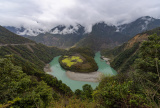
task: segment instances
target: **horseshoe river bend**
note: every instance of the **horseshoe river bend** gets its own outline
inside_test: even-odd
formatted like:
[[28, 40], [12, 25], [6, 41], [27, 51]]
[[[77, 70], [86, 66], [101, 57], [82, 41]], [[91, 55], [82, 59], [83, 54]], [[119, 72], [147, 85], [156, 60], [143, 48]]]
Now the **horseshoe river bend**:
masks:
[[[61, 67], [58, 60], [60, 56], [54, 57], [52, 61], [48, 64], [50, 64], [51, 72], [46, 72], [49, 74], [54, 76], [59, 80], [60, 80], [64, 83], [71, 88], [72, 91], [76, 91], [74, 90], [78, 89], [82, 90], [82, 86], [85, 84], [87, 84], [91, 85], [94, 90], [99, 83], [98, 80], [97, 79], [99, 78], [100, 78], [103, 76], [101, 75], [106, 76], [112, 76], [117, 74], [117, 72], [106, 63], [107, 62], [101, 59], [101, 55], [100, 52], [98, 52], [96, 53], [94, 58], [98, 66], [98, 68], [97, 72], [94, 72], [90, 74], [90, 73], [81, 74], [81, 73], [78, 74], [73, 72], [69, 72], [69, 73]], [[95, 76], [97, 76], [98, 75], [96, 80], [95, 78]], [[98, 73], [99, 73], [101, 74], [97, 74]], [[71, 78], [74, 77], [76, 78]], [[81, 79], [82, 76], [82, 81]], [[94, 82], [94, 78], [95, 80], [95, 81]]]

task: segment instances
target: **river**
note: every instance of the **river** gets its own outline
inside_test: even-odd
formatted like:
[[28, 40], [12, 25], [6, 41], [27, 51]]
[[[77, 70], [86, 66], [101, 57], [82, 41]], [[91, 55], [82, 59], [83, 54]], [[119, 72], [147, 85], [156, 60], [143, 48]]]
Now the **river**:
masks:
[[[82, 86], [85, 84], [90, 84], [94, 90], [98, 85], [100, 83], [96, 82], [92, 82], [78, 81], [73, 80], [69, 79], [66, 75], [66, 71], [62, 68], [61, 67], [58, 61], [58, 60], [60, 56], [58, 56], [54, 58], [50, 63], [51, 68], [52, 72], [48, 72], [48, 74], [50, 74], [56, 77], [57, 77], [58, 80], [62, 80], [63, 84], [64, 83], [71, 88], [72, 91], [76, 91], [74, 90], [78, 89], [82, 90]], [[107, 64], [106, 63], [105, 61], [100, 58], [101, 56], [100, 52], [98, 52], [96, 53], [94, 58], [99, 68], [98, 71], [103, 73], [106, 76], [110, 76], [115, 75], [118, 73]]]

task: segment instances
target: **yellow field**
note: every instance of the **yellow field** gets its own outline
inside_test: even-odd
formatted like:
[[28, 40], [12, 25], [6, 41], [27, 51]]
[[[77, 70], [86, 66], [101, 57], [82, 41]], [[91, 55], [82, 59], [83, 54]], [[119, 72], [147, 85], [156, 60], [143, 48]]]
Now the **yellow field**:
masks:
[[74, 56], [68, 57], [69, 56], [63, 56], [66, 57], [66, 58], [61, 61], [64, 63], [69, 67], [72, 67], [70, 66], [74, 65], [78, 63], [82, 63], [84, 61], [78, 56]]

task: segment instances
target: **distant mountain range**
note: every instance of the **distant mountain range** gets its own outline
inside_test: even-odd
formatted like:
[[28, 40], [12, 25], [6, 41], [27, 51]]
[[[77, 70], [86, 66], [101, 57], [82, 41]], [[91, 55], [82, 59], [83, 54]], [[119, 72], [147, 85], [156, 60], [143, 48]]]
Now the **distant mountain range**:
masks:
[[13, 26], [2, 26], [4, 27], [10, 31], [18, 35], [25, 36], [23, 37], [28, 36], [36, 36], [40, 34], [40, 33], [44, 33], [47, 31], [40, 29], [34, 29], [22, 27], [18, 28]]
[[153, 29], [157, 27], [160, 27], [160, 19], [156, 19], [152, 17], [148, 16], [145, 16], [140, 18], [130, 23], [116, 26], [114, 25], [109, 25], [103, 22], [97, 23], [96, 24], [92, 26], [92, 30], [90, 33], [86, 33], [85, 29], [86, 28], [79, 24], [78, 24], [74, 26], [70, 25], [71, 26], [60, 25], [52, 29], [47, 31], [39, 29], [34, 30], [25, 28], [23, 27], [19, 28], [11, 27], [4, 27], [11, 31], [19, 35], [26, 36], [26, 37], [39, 43], [42, 43], [49, 46], [55, 46], [61, 48], [80, 47], [89, 47], [96, 51], [101, 49], [108, 48], [112, 48], [125, 42], [137, 34], [145, 31]]

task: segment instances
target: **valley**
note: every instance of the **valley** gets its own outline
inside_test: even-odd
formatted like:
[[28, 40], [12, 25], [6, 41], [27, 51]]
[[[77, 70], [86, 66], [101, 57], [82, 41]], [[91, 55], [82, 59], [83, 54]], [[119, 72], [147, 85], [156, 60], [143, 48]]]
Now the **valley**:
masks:
[[160, 0], [76, 0], [0, 0], [0, 84], [0, 108], [160, 108]]
[[51, 72], [47, 72], [47, 73], [52, 75], [56, 77], [57, 77], [58, 80], [62, 80], [62, 82], [69, 86], [74, 92], [77, 88], [78, 89], [82, 90], [82, 86], [85, 84], [90, 84], [94, 90], [101, 80], [102, 77], [108, 76], [112, 76], [117, 74], [117, 72], [108, 65], [107, 65], [105, 61], [104, 61], [99, 57], [101, 57], [100, 52], [97, 52], [95, 55], [94, 59], [96, 62], [98, 66], [98, 70], [95, 72], [93, 71], [89, 73], [75, 72], [70, 72], [66, 70], [65, 70], [60, 66], [59, 61], [60, 60], [58, 60], [60, 56], [54, 58], [50, 63], [50, 67], [52, 71]]
[[[160, 34], [159, 21], [150, 17], [143, 17], [127, 25], [116, 26], [112, 25], [108, 25], [103, 22], [93, 25], [91, 33], [86, 33], [83, 26], [79, 25], [75, 27], [73, 26], [65, 27], [67, 26], [60, 26], [53, 28], [50, 32], [37, 34], [37, 37], [20, 36], [13, 33], [1, 26], [0, 27], [0, 88], [1, 86], [0, 95], [0, 107], [21, 107], [27, 108], [30, 107], [48, 108], [66, 107], [85, 107], [92, 106], [93, 108], [106, 107], [155, 107], [159, 106], [159, 98], [160, 94], [159, 89], [160, 51]], [[107, 65], [109, 61], [110, 65]]]

